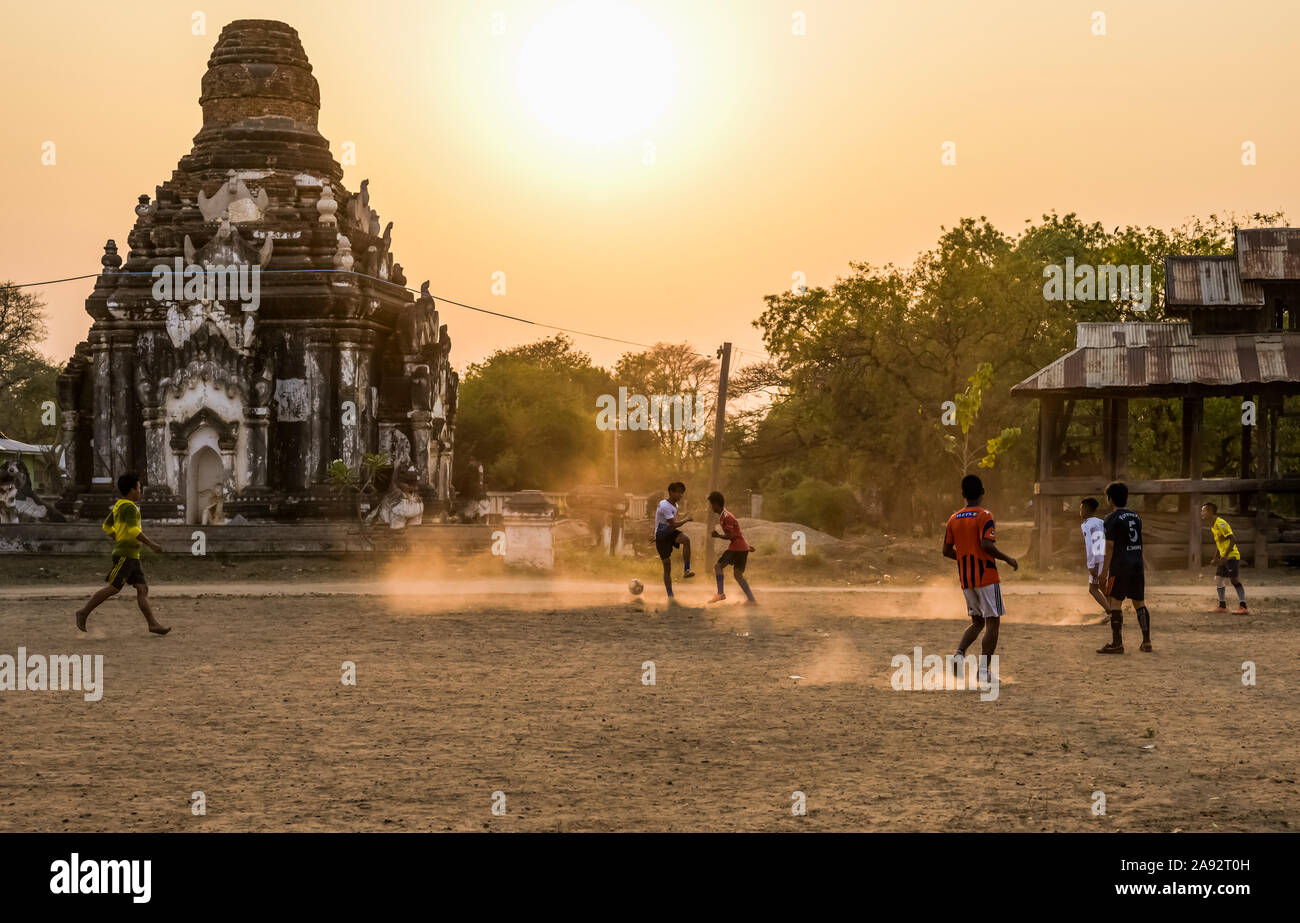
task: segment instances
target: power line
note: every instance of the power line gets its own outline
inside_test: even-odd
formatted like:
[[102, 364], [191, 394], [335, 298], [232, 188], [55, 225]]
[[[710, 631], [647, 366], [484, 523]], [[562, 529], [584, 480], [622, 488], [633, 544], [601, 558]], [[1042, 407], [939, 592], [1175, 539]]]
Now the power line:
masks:
[[[440, 296], [431, 294], [434, 300], [487, 315], [570, 334], [633, 346], [648, 350], [654, 347], [650, 344], [551, 324], [502, 312], [494, 311]], [[420, 296], [422, 291], [352, 270], [328, 269], [312, 269], [308, 270], [261, 270], [262, 274], [334, 273], [356, 276], [406, 291]], [[100, 277], [101, 272], [84, 275], [31, 283], [0, 283], [5, 286], [16, 288], [35, 287]], [[114, 271], [112, 275], [154, 276], [153, 271]], [[734, 347], [737, 351], [765, 358], [766, 354], [759, 351]], [[703, 357], [707, 354], [696, 352]]]

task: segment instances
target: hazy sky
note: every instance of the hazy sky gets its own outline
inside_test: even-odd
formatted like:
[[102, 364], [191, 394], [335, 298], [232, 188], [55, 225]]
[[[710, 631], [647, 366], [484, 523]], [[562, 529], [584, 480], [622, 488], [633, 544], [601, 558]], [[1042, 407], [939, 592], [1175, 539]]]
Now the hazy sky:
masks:
[[[609, 3], [521, 0], [337, 3], [131, 0], [127, 3], [45, 2], [7, 5], [0, 57], [0, 163], [4, 168], [0, 278], [28, 282], [98, 271], [104, 239], [115, 238], [124, 253], [136, 198], [168, 178], [201, 125], [200, 78], [222, 25], [239, 18], [278, 18], [296, 27], [322, 90], [321, 130], [338, 160], [344, 140], [355, 143], [357, 163], [344, 169], [349, 190], [370, 178], [371, 205], [394, 224], [393, 251], [414, 287], [428, 277], [434, 294], [542, 321], [642, 342], [686, 339], [709, 353], [723, 340], [758, 348], [762, 295], [789, 289], [797, 271], [811, 284], [830, 283], [854, 260], [908, 263], [960, 217], [986, 215], [1008, 232], [1051, 208], [1114, 224], [1174, 225], [1193, 215], [1279, 209], [1300, 221], [1300, 126], [1291, 109], [1300, 81], [1294, 60], [1300, 5], [1291, 0], [624, 0]], [[457, 367], [550, 331], [446, 307]], [[86, 281], [38, 288], [50, 310], [49, 354], [62, 362], [88, 329]], [[607, 364], [628, 347], [579, 337], [579, 345]], [[1242, 166], [1242, 142], [1256, 143], [1258, 166]], [[956, 166], [941, 165], [943, 142], [956, 142]], [[45, 141], [56, 142], [57, 165], [40, 164]], [[191, 34], [195, 8], [206, 16], [206, 35]], [[506, 295], [492, 295], [493, 272], [505, 272]], [[1094, 36], [1094, 10], [1104, 11], [1106, 36]]]

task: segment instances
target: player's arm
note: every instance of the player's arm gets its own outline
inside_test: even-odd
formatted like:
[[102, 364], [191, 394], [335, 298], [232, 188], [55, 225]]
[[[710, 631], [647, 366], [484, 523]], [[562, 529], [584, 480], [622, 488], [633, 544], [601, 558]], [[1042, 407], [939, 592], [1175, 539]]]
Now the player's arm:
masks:
[[672, 520], [671, 524], [675, 527], [682, 525], [688, 522], [693, 521], [693, 517], [689, 513], [679, 515]]
[[957, 559], [957, 555], [955, 551], [955, 544], [949, 541], [944, 541], [942, 548], [942, 556], [955, 560]]
[[1099, 582], [1102, 586], [1104, 591], [1106, 583], [1109, 577], [1109, 572], [1113, 557], [1114, 547], [1114, 540], [1107, 540], [1105, 543], [1105, 551]]
[[163, 550], [161, 545], [151, 540], [141, 531], [137, 535], [138, 540], [143, 544], [150, 548], [157, 553], [162, 553]]
[[998, 560], [1001, 560], [1011, 565], [1014, 570], [1018, 570], [1018, 563], [1016, 559], [1002, 552], [997, 548], [995, 540], [985, 536], [981, 541], [981, 548], [983, 552]]

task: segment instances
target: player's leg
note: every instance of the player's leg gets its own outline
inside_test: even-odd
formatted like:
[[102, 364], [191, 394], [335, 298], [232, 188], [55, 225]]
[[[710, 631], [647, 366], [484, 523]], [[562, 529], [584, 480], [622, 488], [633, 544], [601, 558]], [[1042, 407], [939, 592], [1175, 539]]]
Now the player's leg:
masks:
[[734, 557], [733, 570], [733, 577], [747, 598], [747, 602], [752, 604], [756, 602], [755, 598], [744, 576], [747, 565], [747, 558], [748, 552], [737, 552]]
[[1239, 605], [1236, 614], [1246, 614], [1248, 611], [1244, 587], [1239, 578], [1240, 561], [1237, 559], [1231, 559], [1228, 563], [1228, 578], [1231, 582], [1233, 586], [1239, 601]]
[[1091, 597], [1102, 607], [1103, 611], [1109, 613], [1109, 606], [1107, 598], [1105, 594], [1097, 583], [1099, 566], [1089, 570], [1089, 592]]
[[725, 551], [717, 560], [714, 568], [717, 591], [715, 596], [709, 600], [709, 603], [715, 603], [725, 600], [724, 583], [724, 569], [728, 562], [729, 552]]
[[688, 578], [696, 576], [690, 567], [691, 547], [689, 538], [683, 532], [678, 532], [675, 543], [682, 551], [684, 571], [683, 578]]
[[146, 619], [149, 631], [156, 634], [164, 635], [170, 631], [169, 627], [162, 626], [156, 619], [149, 600], [149, 588], [147, 583], [141, 581], [134, 584], [136, 589], [138, 606]]
[[1227, 567], [1223, 561], [1216, 567], [1215, 583], [1218, 599], [1217, 608], [1212, 611], [1221, 612], [1226, 612], [1226, 601], [1225, 592], [1228, 575]]
[[1150, 637], [1150, 614], [1142, 598], [1136, 598], [1132, 600], [1143, 639], [1139, 649], [1144, 652], [1152, 652], [1152, 647]]
[[1123, 654], [1122, 629], [1123, 620], [1122, 605], [1125, 594], [1122, 584], [1114, 577], [1110, 577], [1106, 591], [1112, 639], [1096, 651], [1100, 654]]
[[90, 613], [105, 601], [118, 593], [122, 587], [110, 583], [96, 592], [84, 606], [76, 612], [76, 622], [78, 629], [82, 631], [86, 631], [86, 621]]
[[666, 588], [668, 598], [670, 601], [674, 598], [671, 574], [671, 550], [669, 553], [661, 557], [661, 561], [663, 569], [663, 581]]

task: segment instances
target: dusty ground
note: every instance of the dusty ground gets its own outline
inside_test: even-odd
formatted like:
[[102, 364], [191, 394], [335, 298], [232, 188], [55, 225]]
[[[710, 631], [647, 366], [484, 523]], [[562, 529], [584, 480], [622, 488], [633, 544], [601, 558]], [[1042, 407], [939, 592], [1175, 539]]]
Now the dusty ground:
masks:
[[[74, 692], [0, 692], [5, 771], [0, 776], [0, 831], [466, 830], [1287, 831], [1300, 825], [1296, 780], [1300, 598], [1261, 596], [1251, 617], [1207, 615], [1200, 595], [1153, 597], [1156, 653], [1102, 658], [1093, 653], [1106, 634], [1082, 596], [1010, 592], [1001, 648], [1003, 681], [997, 701], [981, 702], [976, 692], [894, 691], [889, 682], [894, 654], [950, 652], [963, 626], [957, 591], [770, 593], [763, 607], [665, 610], [653, 584], [641, 606], [616, 589], [548, 595], [239, 597], [172, 596], [159, 584], [156, 604], [172, 635], [151, 638], [130, 601], [112, 601], [92, 617], [90, 635], [75, 632], [70, 601], [12, 588], [0, 601], [0, 652], [104, 654], [105, 696], [93, 704]], [[793, 792], [806, 792], [808, 816], [791, 816]], [[1257, 664], [1258, 685], [1242, 686], [1241, 663]], [[697, 581], [682, 597], [698, 605], [711, 590]], [[356, 687], [339, 682], [345, 659], [357, 664]], [[1091, 814], [1093, 791], [1106, 793], [1107, 816]], [[189, 811], [194, 791], [207, 795], [206, 817]], [[657, 684], [642, 685], [643, 662], [655, 661]], [[506, 815], [490, 813], [494, 791], [506, 794]]]

